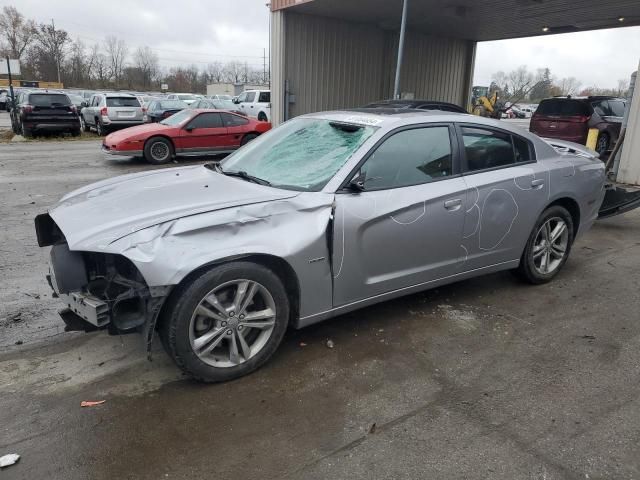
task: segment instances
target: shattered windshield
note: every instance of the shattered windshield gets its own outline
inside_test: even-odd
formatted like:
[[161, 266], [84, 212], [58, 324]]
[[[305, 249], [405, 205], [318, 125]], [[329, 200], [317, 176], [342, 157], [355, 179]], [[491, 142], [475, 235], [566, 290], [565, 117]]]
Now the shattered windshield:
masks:
[[316, 191], [321, 190], [351, 156], [375, 131], [376, 127], [343, 123], [326, 120], [306, 118], [298, 118], [290, 121], [251, 142], [223, 161], [221, 165], [224, 172], [243, 172], [266, 181], [276, 187], [307, 191]]

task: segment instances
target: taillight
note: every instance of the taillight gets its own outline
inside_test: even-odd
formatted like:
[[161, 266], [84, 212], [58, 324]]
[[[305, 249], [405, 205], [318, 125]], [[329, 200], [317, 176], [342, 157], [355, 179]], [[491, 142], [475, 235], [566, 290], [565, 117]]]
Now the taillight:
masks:
[[172, 114], [171, 112], [165, 111], [164, 113], [163, 111], [162, 118], [167, 118], [171, 116]]
[[107, 116], [108, 114], [107, 108], [105, 107], [103, 107], [100, 111], [100, 115], [103, 116]]
[[577, 115], [579, 116], [574, 116], [566, 117], [566, 121], [573, 123], [585, 123], [589, 121], [590, 117], [591, 116]]
[[73, 113], [77, 113], [77, 109], [75, 105], [71, 105], [70, 108], [71, 112]]
[[31, 113], [33, 110], [33, 106], [31, 105], [25, 105], [24, 104], [23, 109], [26, 113]]
[[144, 115], [147, 111], [147, 108], [146, 107], [142, 107], [142, 112]]

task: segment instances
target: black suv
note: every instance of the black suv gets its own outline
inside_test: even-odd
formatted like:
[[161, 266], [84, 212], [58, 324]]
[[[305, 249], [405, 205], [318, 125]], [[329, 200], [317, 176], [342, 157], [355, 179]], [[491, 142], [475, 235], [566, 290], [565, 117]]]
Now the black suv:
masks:
[[79, 136], [81, 132], [80, 121], [77, 110], [66, 94], [54, 92], [44, 92], [26, 91], [19, 93], [16, 99], [16, 107], [11, 110], [11, 122], [14, 133], [21, 134], [25, 137], [30, 137], [37, 132], [69, 132], [74, 136]]

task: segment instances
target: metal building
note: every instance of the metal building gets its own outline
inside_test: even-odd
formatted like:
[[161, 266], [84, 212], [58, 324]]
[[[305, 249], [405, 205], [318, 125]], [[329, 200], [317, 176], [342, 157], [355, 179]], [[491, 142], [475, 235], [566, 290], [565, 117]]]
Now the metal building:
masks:
[[[272, 114], [274, 125], [299, 114], [315, 111], [358, 106], [371, 101], [392, 97], [403, 0], [271, 0]], [[557, 33], [561, 33], [640, 24], [640, 2], [636, 0], [478, 0], [408, 0], [408, 19], [401, 79], [401, 93], [465, 105], [469, 97], [474, 66], [476, 42]]]

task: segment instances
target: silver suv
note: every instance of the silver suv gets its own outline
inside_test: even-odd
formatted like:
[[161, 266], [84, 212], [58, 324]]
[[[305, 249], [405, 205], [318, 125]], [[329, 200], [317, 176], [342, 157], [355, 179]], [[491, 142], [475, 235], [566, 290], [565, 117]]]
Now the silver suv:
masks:
[[93, 127], [99, 135], [105, 135], [113, 130], [141, 124], [145, 122], [145, 112], [138, 99], [134, 95], [121, 93], [97, 93], [92, 96], [88, 106], [82, 109], [81, 114], [81, 119], [84, 131], [90, 131]]

